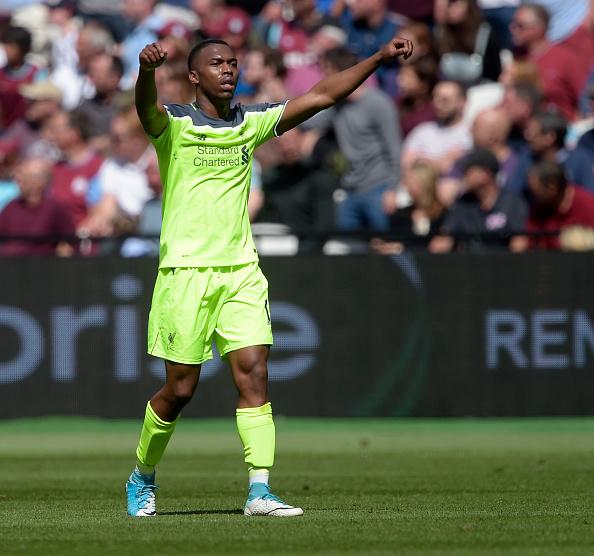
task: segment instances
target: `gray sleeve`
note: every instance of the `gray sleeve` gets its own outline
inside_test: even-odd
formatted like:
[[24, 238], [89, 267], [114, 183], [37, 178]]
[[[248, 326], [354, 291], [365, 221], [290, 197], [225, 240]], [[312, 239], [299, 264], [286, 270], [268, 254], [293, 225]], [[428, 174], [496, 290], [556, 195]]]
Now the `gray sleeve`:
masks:
[[300, 124], [299, 128], [304, 131], [317, 131], [322, 135], [326, 133], [332, 126], [333, 119], [336, 111], [331, 107], [316, 114], [301, 124]]
[[394, 176], [393, 182], [394, 188], [400, 183], [401, 173], [400, 162], [402, 151], [402, 138], [398, 112], [393, 102], [389, 98], [382, 95], [375, 98], [373, 103], [370, 107], [370, 117], [377, 127], [378, 131], [378, 138], [381, 142], [383, 149], [385, 149], [386, 162], [390, 169], [390, 174]]

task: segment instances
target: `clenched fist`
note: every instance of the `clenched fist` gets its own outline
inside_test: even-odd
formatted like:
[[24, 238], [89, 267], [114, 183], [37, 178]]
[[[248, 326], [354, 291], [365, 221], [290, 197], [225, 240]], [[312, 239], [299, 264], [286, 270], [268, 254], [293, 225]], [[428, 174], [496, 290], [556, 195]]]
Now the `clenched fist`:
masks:
[[405, 61], [413, 54], [413, 45], [410, 40], [398, 37], [394, 37], [391, 41], [382, 47], [380, 51], [382, 57], [382, 61], [385, 63], [393, 62], [397, 57], [402, 56]]
[[166, 61], [167, 57], [167, 52], [163, 50], [159, 43], [152, 43], [145, 46], [139, 55], [140, 70], [144, 71], [148, 71], [156, 69]]

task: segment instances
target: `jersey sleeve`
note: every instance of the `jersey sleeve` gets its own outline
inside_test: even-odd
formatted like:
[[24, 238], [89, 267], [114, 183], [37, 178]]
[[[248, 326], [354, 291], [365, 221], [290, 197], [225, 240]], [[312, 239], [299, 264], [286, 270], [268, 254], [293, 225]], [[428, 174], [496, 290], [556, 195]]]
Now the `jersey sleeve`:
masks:
[[249, 118], [250, 125], [256, 125], [256, 130], [255, 139], [256, 147], [278, 135], [276, 128], [282, 116], [286, 105], [286, 101], [278, 103], [267, 103], [249, 106], [245, 107], [246, 113], [246, 117]]

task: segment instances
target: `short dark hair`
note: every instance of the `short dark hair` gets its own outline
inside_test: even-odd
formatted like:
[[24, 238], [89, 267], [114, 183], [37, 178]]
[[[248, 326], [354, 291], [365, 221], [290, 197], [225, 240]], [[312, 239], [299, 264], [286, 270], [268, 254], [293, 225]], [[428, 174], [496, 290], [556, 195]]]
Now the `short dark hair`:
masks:
[[427, 85], [429, 92], [432, 91], [438, 81], [438, 66], [433, 57], [429, 55], [425, 55], [408, 64], [408, 67], [415, 73], [419, 80]]
[[113, 55], [109, 55], [111, 62], [111, 71], [115, 73], [121, 77], [124, 75], [125, 70], [124, 65], [122, 60], [119, 56]]
[[193, 62], [196, 56], [206, 47], [213, 44], [221, 44], [230, 47], [230, 45], [225, 41], [221, 39], [209, 38], [201, 41], [192, 47], [189, 53], [188, 58], [188, 70], [192, 71]]
[[551, 133], [555, 134], [555, 145], [558, 149], [563, 148], [567, 131], [567, 122], [557, 111], [540, 111], [533, 115], [534, 120], [539, 124], [542, 132], [546, 134]]
[[497, 158], [489, 149], [477, 148], [468, 153], [462, 160], [461, 164], [464, 174], [472, 168], [477, 167], [489, 171], [495, 178], [500, 171], [500, 165]]
[[2, 33], [0, 42], [4, 42], [6, 44], [15, 44], [24, 56], [31, 50], [32, 40], [31, 34], [26, 28], [14, 26], [10, 26]]
[[530, 168], [530, 174], [536, 178], [541, 183], [546, 186], [556, 186], [560, 192], [564, 192], [568, 184], [567, 177], [563, 166], [560, 164], [554, 161], [543, 159]]
[[75, 109], [67, 113], [69, 124], [73, 129], [77, 130], [83, 140], [86, 141], [91, 137], [93, 132], [92, 127], [92, 123], [88, 114], [84, 111], [80, 109]]
[[336, 47], [329, 50], [322, 55], [324, 62], [339, 71], [343, 71], [355, 65], [359, 62], [358, 56], [348, 49], [343, 47]]

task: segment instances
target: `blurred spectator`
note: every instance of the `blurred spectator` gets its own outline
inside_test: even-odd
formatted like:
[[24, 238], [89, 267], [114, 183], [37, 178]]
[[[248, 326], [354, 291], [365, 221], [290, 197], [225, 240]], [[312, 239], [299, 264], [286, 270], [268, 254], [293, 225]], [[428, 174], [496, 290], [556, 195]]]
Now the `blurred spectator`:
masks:
[[400, 118], [400, 124], [404, 138], [419, 124], [435, 120], [435, 111], [433, 106], [432, 97], [433, 90], [437, 82], [437, 65], [431, 56], [424, 56], [409, 64], [402, 65], [397, 75], [398, 93], [397, 102]]
[[122, 42], [130, 30], [129, 24], [122, 16], [122, 10], [123, 0], [75, 0], [77, 7], [77, 12], [82, 15], [85, 21], [94, 21], [103, 27], [109, 30], [111, 34], [118, 43]]
[[168, 104], [172, 103], [183, 104], [190, 103], [195, 101], [195, 88], [189, 80], [187, 62], [179, 63], [172, 64], [167, 63], [157, 69], [156, 74], [156, 80], [159, 97], [159, 101], [163, 104]]
[[393, 254], [401, 252], [406, 248], [414, 248], [427, 247], [432, 237], [441, 229], [446, 212], [446, 208], [437, 196], [438, 175], [433, 166], [422, 161], [416, 161], [406, 173], [403, 180], [412, 204], [397, 209], [390, 217], [390, 233], [403, 236], [402, 241], [386, 241], [376, 238], [371, 241], [371, 247], [377, 252], [383, 254]]
[[428, 56], [434, 59], [438, 59], [434, 44], [432, 31], [428, 25], [424, 23], [416, 21], [410, 21], [398, 29], [398, 36], [411, 40], [414, 45], [413, 55], [407, 60], [401, 60], [400, 63], [404, 65], [415, 62], [418, 59]]
[[18, 155], [24, 157], [35, 156], [54, 161], [58, 160], [60, 154], [58, 149], [47, 139], [45, 127], [50, 117], [60, 109], [62, 97], [61, 91], [50, 82], [46, 80], [21, 86], [20, 92], [27, 104], [26, 111], [23, 118], [16, 120], [5, 132], [0, 138], [0, 145], [7, 143], [14, 143]]
[[37, 67], [29, 63], [25, 59], [31, 48], [31, 34], [25, 28], [8, 26], [0, 35], [0, 42], [6, 55], [6, 65], [0, 68], [0, 130], [5, 129], [13, 123], [24, 116], [27, 104], [20, 93], [20, 87], [25, 84], [29, 84], [38, 79], [40, 71]]
[[506, 187], [510, 179], [517, 171], [520, 162], [518, 154], [509, 146], [508, 139], [512, 124], [511, 118], [505, 110], [500, 108], [486, 110], [478, 114], [473, 123], [472, 130], [474, 148], [488, 150], [494, 154], [499, 162], [500, 168], [498, 175], [498, 182], [501, 187]]
[[[373, 54], [398, 34], [399, 29], [407, 20], [387, 10], [387, 0], [353, 0], [346, 3], [349, 8], [342, 13], [341, 24], [347, 35], [347, 47], [361, 58], [365, 58]], [[376, 73], [381, 87], [389, 94], [393, 96], [395, 92], [395, 80], [398, 64], [390, 64], [382, 67]]]
[[54, 114], [48, 122], [48, 130], [50, 139], [60, 150], [63, 158], [55, 165], [49, 194], [66, 205], [76, 227], [78, 227], [87, 215], [87, 195], [91, 179], [96, 175], [103, 162], [103, 158], [92, 150], [89, 144], [89, 140], [91, 132], [88, 117], [83, 113], [75, 111], [69, 112], [61, 110]]
[[[563, 41], [572, 35], [584, 20], [588, 13], [589, 7], [589, 0], [533, 0], [533, 3], [541, 6], [548, 12], [550, 20], [547, 33], [549, 40], [553, 42]], [[527, 4], [532, 3], [525, 0], [522, 0], [522, 4]]]
[[79, 226], [88, 236], [109, 236], [132, 232], [136, 227], [137, 220], [145, 204], [153, 195], [148, 182], [146, 171], [155, 154], [135, 112], [131, 111], [115, 116], [111, 123], [112, 155], [103, 162], [87, 196], [88, 202], [93, 205], [89, 211], [89, 215]]
[[76, 44], [81, 24], [80, 20], [74, 16], [76, 9], [76, 0], [47, 0], [48, 14], [48, 30], [51, 42], [51, 49], [50, 66], [55, 69], [61, 65], [65, 65], [75, 71], [78, 63], [78, 57], [76, 49]]
[[543, 87], [544, 101], [557, 107], [569, 122], [576, 117], [579, 98], [587, 77], [586, 73], [583, 68], [576, 64], [575, 57], [570, 49], [560, 44], [552, 44], [547, 38], [547, 30], [549, 23], [548, 11], [538, 4], [525, 4], [518, 9], [511, 24], [511, 30], [514, 43], [518, 50], [519, 55], [525, 54], [537, 66]]
[[[451, 208], [445, 219], [440, 235], [431, 240], [430, 250], [434, 252], [448, 252], [456, 247], [460, 249], [472, 249], [486, 245], [495, 246], [508, 246], [512, 235], [523, 230], [528, 212], [527, 206], [524, 200], [509, 189], [499, 187], [497, 180], [499, 164], [494, 154], [487, 150], [477, 149], [470, 152], [465, 158], [462, 164], [466, 190]], [[484, 234], [494, 234], [489, 237]]]
[[[349, 165], [340, 180], [344, 191], [337, 208], [337, 225], [344, 230], [365, 229], [383, 231], [389, 228], [389, 220], [384, 205], [394, 211], [396, 190], [400, 180], [401, 133], [398, 124], [398, 115], [392, 99], [381, 91], [363, 84], [343, 102], [315, 117], [311, 122], [320, 132], [333, 128], [339, 147]], [[328, 77], [357, 64], [357, 57], [343, 47], [327, 52], [323, 60], [323, 66]]]
[[119, 85], [124, 70], [121, 58], [105, 53], [100, 53], [91, 59], [89, 67], [89, 79], [96, 91], [92, 98], [83, 100], [78, 109], [89, 118], [91, 133], [91, 144], [97, 151], [106, 152], [109, 146], [109, 133], [110, 123], [117, 111], [116, 98], [121, 91]]
[[6, 142], [0, 142], [0, 211], [11, 201], [19, 196], [19, 189], [14, 179], [14, 170], [18, 157], [18, 145], [14, 142]]
[[[305, 154], [302, 147], [304, 132], [299, 128], [294, 128], [279, 137], [278, 142], [282, 163], [264, 173], [263, 178], [264, 206], [258, 220], [268, 222], [278, 222], [288, 225], [292, 231], [302, 232], [307, 231], [320, 232], [334, 229], [334, 209], [332, 194], [337, 185], [337, 179], [316, 159]], [[302, 251], [313, 247], [318, 244], [301, 241], [299, 246]]]
[[266, 47], [251, 49], [246, 57], [243, 68], [243, 77], [246, 83], [254, 89], [254, 93], [249, 98], [248, 102], [252, 103], [273, 102], [278, 102], [287, 99], [289, 96], [284, 86], [283, 79], [286, 74], [286, 69], [283, 62], [283, 57], [280, 51]]
[[567, 124], [563, 117], [555, 112], [536, 112], [529, 121], [525, 131], [525, 136], [529, 148], [521, 151], [518, 167], [508, 181], [508, 186], [520, 194], [528, 190], [528, 177], [531, 167], [540, 160], [550, 160], [564, 165], [568, 155], [565, 146], [565, 138], [567, 130]]
[[443, 10], [436, 10], [438, 25], [436, 29], [436, 40], [441, 58], [440, 63], [440, 70], [445, 79], [462, 82], [468, 85], [475, 84], [483, 80], [497, 81], [501, 70], [500, 49], [498, 40], [490, 25], [485, 21], [476, 0], [443, 0], [444, 4]]
[[[44, 159], [31, 158], [21, 162], [17, 168], [15, 177], [20, 191], [19, 197], [9, 203], [0, 214], [0, 236], [19, 236], [37, 238], [42, 238], [46, 236], [74, 236], [74, 228], [70, 213], [59, 201], [46, 195], [46, 188], [51, 178], [51, 163]], [[35, 255], [72, 254], [72, 249], [66, 242], [55, 239], [48, 239], [43, 241], [12, 240], [0, 243], [0, 253], [4, 256], [20, 256]]]
[[122, 85], [125, 88], [133, 88], [139, 65], [138, 58], [140, 51], [148, 44], [156, 41], [158, 37], [157, 31], [163, 27], [163, 22], [154, 12], [154, 10], [157, 0], [122, 0], [122, 14], [127, 21], [131, 24], [132, 29], [122, 42], [120, 54], [124, 65], [124, 77]]
[[510, 147], [518, 153], [527, 147], [527, 143], [525, 137], [526, 128], [529, 122], [532, 117], [540, 107], [542, 99], [542, 95], [541, 91], [532, 85], [525, 83], [518, 83], [518, 84], [506, 87], [502, 104], [502, 107], [510, 117], [512, 121], [512, 127], [508, 141]]
[[[565, 164], [565, 168], [570, 182], [581, 185], [587, 188], [594, 193], [594, 129], [589, 129], [580, 137], [574, 150], [570, 152]], [[594, 108], [594, 87], [591, 88], [589, 102]]]
[[504, 67], [502, 73], [500, 74], [499, 81], [504, 87], [512, 87], [518, 84], [524, 84], [532, 86], [539, 90], [542, 90], [542, 85], [539, 72], [537, 66], [532, 62], [525, 60], [513, 60]]
[[517, 8], [520, 4], [520, 0], [478, 0], [478, 4], [482, 11], [485, 18], [491, 26], [499, 41], [501, 47], [507, 49], [512, 49], [512, 40], [509, 25]]
[[450, 81], [445, 81], [437, 84], [433, 92], [433, 105], [435, 113], [436, 121], [423, 123], [414, 128], [407, 137], [403, 145], [402, 164], [404, 169], [409, 169], [416, 160], [423, 159], [430, 161], [441, 175], [446, 175], [450, 173], [455, 162], [463, 156], [472, 146], [472, 138], [467, 124], [462, 119], [465, 103], [465, 90], [460, 84]]
[[94, 87], [88, 76], [91, 61], [96, 55], [109, 52], [113, 49], [114, 43], [108, 31], [97, 23], [89, 22], [81, 29], [76, 42], [76, 50], [78, 58], [78, 65], [74, 68], [64, 64], [54, 69], [50, 75], [51, 82], [62, 91], [64, 108], [68, 110], [74, 109], [85, 99], [94, 97], [95, 92]]
[[170, 21], [161, 28], [158, 33], [158, 39], [163, 50], [167, 52], [167, 64], [187, 64], [187, 58], [193, 38], [193, 33], [187, 26], [180, 22], [176, 21]]
[[[594, 228], [594, 194], [580, 187], [568, 183], [567, 179], [562, 166], [552, 161], [544, 160], [531, 169], [529, 180], [532, 199], [531, 211], [526, 228], [528, 232], [559, 232], [574, 226], [580, 226], [588, 228]], [[539, 237], [532, 237], [521, 246], [524, 247], [548, 249], [558, 249], [560, 245], [558, 235], [548, 235]]]

